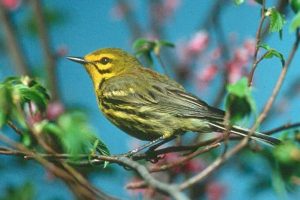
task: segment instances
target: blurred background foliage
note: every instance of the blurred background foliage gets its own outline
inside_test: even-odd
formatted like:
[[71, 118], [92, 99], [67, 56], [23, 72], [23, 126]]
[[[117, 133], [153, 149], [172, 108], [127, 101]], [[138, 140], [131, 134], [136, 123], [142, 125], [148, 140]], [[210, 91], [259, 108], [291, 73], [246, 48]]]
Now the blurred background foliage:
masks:
[[[124, 0], [106, 1], [73, 2], [67, 1], [1, 0], [0, 53], [0, 119], [1, 133], [6, 135], [32, 149], [40, 148], [32, 133], [40, 136], [58, 152], [71, 154], [75, 163], [79, 158], [75, 155], [99, 153], [105, 155], [112, 153], [124, 153], [140, 145], [139, 141], [130, 138], [107, 122], [98, 111], [91, 83], [83, 69], [63, 59], [67, 54], [82, 56], [98, 48], [109, 47], [120, 47], [137, 54], [143, 63], [162, 73], [166, 73], [180, 82], [189, 90], [214, 106], [224, 107], [224, 97], [229, 93], [225, 106], [233, 109], [232, 105], [243, 104], [243, 115], [250, 115], [240, 124], [249, 126], [268, 98], [293, 41], [294, 32], [299, 25], [299, 1], [271, 0], [267, 2], [267, 7], [277, 12], [270, 11], [270, 24], [263, 27], [262, 38], [265, 44], [261, 46], [267, 53], [255, 73], [253, 89], [250, 96], [246, 83], [242, 81], [225, 89], [228, 83], [233, 84], [249, 73], [255, 47], [255, 37], [260, 15], [260, 4], [254, 1], [236, 1], [226, 0], [204, 1], [161, 0], [147, 1], [128, 1]], [[299, 161], [300, 163], [299, 132], [297, 128], [274, 135], [288, 142], [275, 148], [253, 144], [231, 160], [211, 177], [188, 190], [192, 199], [297, 199], [300, 195], [299, 187], [300, 181]], [[73, 197], [60, 180], [31, 161], [24, 161], [21, 157], [1, 156], [0, 171], [2, 176], [0, 180], [0, 199], [69, 199]], [[161, 198], [152, 189], [126, 190], [123, 185], [139, 180], [136, 175], [109, 164], [106, 168], [89, 166], [76, 168], [94, 184], [105, 192], [123, 199], [147, 197], [152, 198]], [[295, 124], [299, 123], [300, 71], [296, 64], [300, 62], [300, 57], [296, 55], [281, 93], [265, 123], [261, 125], [260, 130], [268, 130], [288, 123]], [[219, 149], [202, 155], [177, 168], [159, 174], [162, 181], [180, 180], [191, 176], [200, 171], [218, 156], [221, 150]], [[23, 133], [19, 138], [6, 124], [12, 121]], [[155, 165], [176, 160], [181, 155], [169, 154]], [[182, 142], [187, 143], [195, 140], [195, 136], [188, 133]], [[5, 145], [0, 140], [0, 146]], [[238, 112], [237, 119], [241, 119]]]

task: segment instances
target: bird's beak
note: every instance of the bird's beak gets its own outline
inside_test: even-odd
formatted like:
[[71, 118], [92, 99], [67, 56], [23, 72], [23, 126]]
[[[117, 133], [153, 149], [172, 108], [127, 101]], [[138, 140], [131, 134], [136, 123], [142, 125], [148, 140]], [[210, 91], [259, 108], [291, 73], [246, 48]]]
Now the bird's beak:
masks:
[[83, 59], [85, 58], [79, 57], [67, 56], [66, 58], [72, 61], [82, 64], [86, 64], [88, 62]]

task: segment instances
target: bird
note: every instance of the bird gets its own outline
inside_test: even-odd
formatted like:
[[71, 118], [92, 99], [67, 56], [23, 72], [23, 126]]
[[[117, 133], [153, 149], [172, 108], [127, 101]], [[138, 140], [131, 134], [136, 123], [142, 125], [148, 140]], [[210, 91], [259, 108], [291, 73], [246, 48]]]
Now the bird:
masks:
[[[137, 58], [124, 50], [117, 48], [104, 48], [92, 52], [83, 57], [68, 56], [67, 59], [82, 64], [92, 80], [94, 89], [99, 107], [106, 118], [116, 126], [128, 134], [138, 139], [148, 141], [156, 141], [167, 140], [183, 134], [187, 132], [203, 133], [216, 132], [224, 132], [229, 128], [224, 123], [225, 111], [211, 106], [196, 96], [186, 91], [183, 86], [174, 80], [149, 68], [143, 66]], [[251, 139], [272, 145], [277, 145], [281, 143], [280, 140], [258, 132], [254, 132], [250, 137]], [[229, 130], [230, 134], [246, 137], [249, 133], [249, 129], [234, 125]]]

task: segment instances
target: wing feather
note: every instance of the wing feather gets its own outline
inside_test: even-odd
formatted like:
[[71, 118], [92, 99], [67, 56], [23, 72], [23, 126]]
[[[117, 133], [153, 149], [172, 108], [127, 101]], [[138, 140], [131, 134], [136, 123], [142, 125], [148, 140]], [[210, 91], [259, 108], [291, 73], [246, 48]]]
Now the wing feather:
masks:
[[103, 87], [103, 93], [102, 97], [106, 102], [110, 102], [115, 105], [124, 106], [136, 106], [136, 108], [147, 107], [147, 111], [169, 114], [173, 116], [187, 118], [199, 118], [210, 119], [218, 121], [223, 121], [224, 117], [224, 111], [212, 107], [195, 96], [185, 91], [183, 87], [176, 82], [164, 76], [158, 74], [152, 72], [146, 77], [141, 77], [136, 74], [128, 74], [125, 76], [118, 76], [118, 77], [109, 79], [109, 84], [105, 84]]

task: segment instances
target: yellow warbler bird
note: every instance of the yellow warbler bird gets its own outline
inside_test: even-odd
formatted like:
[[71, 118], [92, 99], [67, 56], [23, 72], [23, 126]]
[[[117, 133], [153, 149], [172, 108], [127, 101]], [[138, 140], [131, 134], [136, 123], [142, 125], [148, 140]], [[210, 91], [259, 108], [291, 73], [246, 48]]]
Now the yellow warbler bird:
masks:
[[[168, 139], [174, 136], [190, 131], [202, 133], [206, 132], [223, 131], [226, 129], [224, 125], [224, 111], [210, 106], [192, 94], [187, 92], [180, 84], [167, 77], [142, 66], [140, 62], [135, 57], [120, 49], [116, 48], [107, 48], [95, 51], [83, 57], [66, 57], [69, 59], [83, 65], [92, 79], [99, 106], [104, 115], [115, 125], [132, 136], [142, 140], [152, 141], [159, 138], [164, 139]], [[272, 137], [256, 132], [250, 137], [253, 139], [275, 145], [280, 143], [280, 141]], [[229, 132], [241, 136], [246, 136], [250, 130], [236, 126], [233, 126]]]

